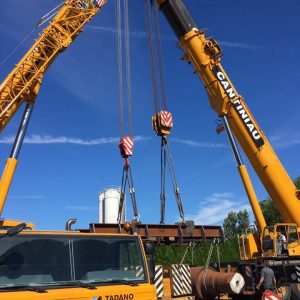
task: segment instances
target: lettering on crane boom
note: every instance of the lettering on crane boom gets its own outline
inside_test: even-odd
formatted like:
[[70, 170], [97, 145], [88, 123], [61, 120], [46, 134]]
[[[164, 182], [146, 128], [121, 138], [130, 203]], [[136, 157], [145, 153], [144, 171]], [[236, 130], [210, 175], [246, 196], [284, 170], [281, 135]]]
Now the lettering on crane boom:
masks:
[[263, 146], [264, 145], [264, 141], [254, 124], [249, 115], [248, 115], [244, 106], [238, 98], [235, 92], [231, 86], [224, 73], [216, 66], [213, 69], [213, 71], [216, 76], [216, 77], [221, 84], [228, 97], [232, 100], [233, 105], [244, 125], [251, 137], [251, 138], [255, 144], [258, 148]]

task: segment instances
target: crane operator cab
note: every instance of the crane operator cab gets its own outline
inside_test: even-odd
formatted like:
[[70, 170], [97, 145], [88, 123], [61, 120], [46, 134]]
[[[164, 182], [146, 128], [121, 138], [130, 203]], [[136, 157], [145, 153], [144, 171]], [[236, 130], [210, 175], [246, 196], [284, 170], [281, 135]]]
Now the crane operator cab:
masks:
[[[153, 250], [150, 243], [143, 244], [141, 239], [138, 235], [118, 234], [105, 234], [74, 232], [23, 231], [27, 225], [23, 223], [0, 234], [0, 299], [24, 299], [24, 293], [31, 291], [39, 293], [48, 293], [48, 299], [78, 299], [78, 287], [80, 291], [80, 299], [116, 299], [114, 295], [118, 295], [130, 300], [155, 299], [154, 273]], [[149, 270], [147, 262], [152, 262], [153, 268]], [[37, 294], [33, 294], [31, 299], [40, 299]], [[65, 298], [60, 298], [63, 292]]]
[[300, 249], [299, 236], [296, 224], [286, 223], [278, 223], [273, 226], [268, 226], [264, 228], [262, 236], [262, 253], [264, 257], [274, 257], [295, 256], [300, 256]]

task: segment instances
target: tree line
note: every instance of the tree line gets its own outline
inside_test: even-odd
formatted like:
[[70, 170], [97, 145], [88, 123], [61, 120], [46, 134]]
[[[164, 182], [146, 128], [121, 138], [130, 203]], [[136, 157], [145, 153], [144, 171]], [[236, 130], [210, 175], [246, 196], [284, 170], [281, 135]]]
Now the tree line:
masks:
[[[245, 233], [247, 228], [250, 226], [250, 220], [248, 210], [242, 210], [237, 212], [229, 212], [227, 216], [224, 220], [223, 227], [225, 237], [225, 241], [220, 246], [220, 260], [223, 262], [228, 262], [237, 261], [240, 259], [239, 254], [237, 234]], [[156, 264], [168, 265], [181, 262], [184, 256], [185, 258], [183, 262], [192, 265], [200, 265], [202, 266], [206, 264], [209, 250], [211, 245], [208, 242], [197, 246], [193, 250], [186, 248], [190, 246], [163, 246], [157, 247], [155, 252]], [[259, 202], [266, 221], [267, 225], [271, 226], [275, 224], [283, 221], [281, 215], [274, 205], [271, 199], [269, 197]], [[213, 251], [210, 263], [213, 264], [217, 263], [218, 259], [216, 251]], [[293, 180], [297, 188], [300, 189], [300, 176]]]
[[[232, 211], [228, 213], [227, 217], [224, 220], [223, 227], [224, 233], [226, 240], [230, 240], [239, 234], [245, 233], [247, 228], [249, 228], [250, 224], [249, 214], [247, 210], [241, 210], [237, 212]], [[269, 197], [259, 202], [267, 225], [270, 226], [274, 225], [275, 223], [279, 223], [283, 222], [282, 216], [278, 210], [275, 206], [271, 198]], [[294, 181], [297, 188], [300, 189], [300, 175]]]

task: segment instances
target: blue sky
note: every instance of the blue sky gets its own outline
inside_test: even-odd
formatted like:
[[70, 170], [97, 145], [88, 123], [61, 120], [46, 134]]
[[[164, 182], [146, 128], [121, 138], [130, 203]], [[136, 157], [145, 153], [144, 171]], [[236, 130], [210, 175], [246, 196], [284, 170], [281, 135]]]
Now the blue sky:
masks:
[[[58, 57], [46, 74], [35, 107], [9, 195], [2, 216], [8, 218], [33, 221], [39, 229], [63, 229], [66, 219], [76, 217], [80, 228], [87, 227], [90, 222], [97, 222], [98, 192], [106, 188], [120, 185], [123, 164], [117, 145], [119, 134], [114, 6], [116, 1], [110, 0], [105, 8], [86, 26], [85, 30], [67, 50]], [[300, 21], [299, 17], [300, 1], [289, 1], [283, 6], [281, 1], [252, 1], [186, 0], [186, 4], [199, 28], [205, 28], [208, 36], [214, 36], [219, 42], [224, 52], [223, 65], [236, 88], [245, 98], [249, 107], [292, 178], [300, 175], [299, 91], [300, 77], [299, 73]], [[168, 25], [161, 14], [160, 21], [163, 43], [164, 64], [169, 106], [174, 118], [174, 126], [170, 139], [170, 143], [178, 181], [187, 218], [192, 218], [199, 224], [221, 224], [228, 211], [250, 208], [225, 134], [215, 135], [216, 114], [210, 107], [204, 88], [190, 66], [180, 60], [182, 54]], [[144, 8], [142, 0], [130, 0], [130, 13], [133, 108], [133, 134], [138, 137], [134, 155], [131, 159], [138, 206], [142, 223], [159, 223], [160, 153], [160, 141], [151, 128], [151, 117], [154, 111], [151, 88]], [[0, 15], [0, 62], [29, 33], [41, 16], [61, 2], [56, 0], [2, 0]], [[22, 108], [0, 135], [1, 163], [2, 169], [10, 151], [23, 109]], [[0, 80], [3, 80], [33, 42], [35, 34], [0, 69]], [[166, 222], [173, 223], [178, 220], [178, 213], [171, 187], [171, 181], [167, 180], [167, 195]], [[264, 199], [267, 194], [244, 156], [259, 199]], [[132, 208], [127, 202], [127, 216], [132, 217]]]

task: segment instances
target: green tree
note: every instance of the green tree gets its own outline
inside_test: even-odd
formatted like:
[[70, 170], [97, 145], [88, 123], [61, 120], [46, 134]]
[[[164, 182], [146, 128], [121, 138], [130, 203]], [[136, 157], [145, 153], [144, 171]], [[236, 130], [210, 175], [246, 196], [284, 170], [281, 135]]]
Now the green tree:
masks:
[[[275, 223], [279, 223], [283, 222], [283, 218], [271, 199], [272, 198], [268, 198], [259, 202], [262, 209], [263, 214], [265, 218], [266, 222], [267, 225], [270, 226], [274, 225]], [[300, 190], [300, 176], [298, 176], [294, 181], [294, 183], [298, 190], [299, 188]]]
[[245, 210], [242, 211], [237, 212], [229, 212], [227, 216], [224, 220], [223, 226], [225, 238], [229, 240], [233, 238], [238, 234], [245, 233], [246, 229], [250, 226], [249, 216], [248, 212]]
[[270, 226], [274, 225], [275, 223], [279, 223], [283, 222], [282, 216], [281, 216], [279, 212], [275, 206], [273, 202], [269, 197], [268, 199], [262, 200], [260, 203], [261, 208], [267, 225]]
[[224, 220], [223, 224], [223, 228], [226, 241], [227, 240], [232, 239], [237, 233], [237, 216], [236, 212], [232, 212], [234, 211], [230, 212], [229, 212], [227, 216]]
[[239, 234], [244, 233], [245, 233], [247, 228], [249, 228], [250, 224], [249, 215], [248, 211], [246, 209], [242, 211], [239, 211], [237, 214], [237, 231]]

